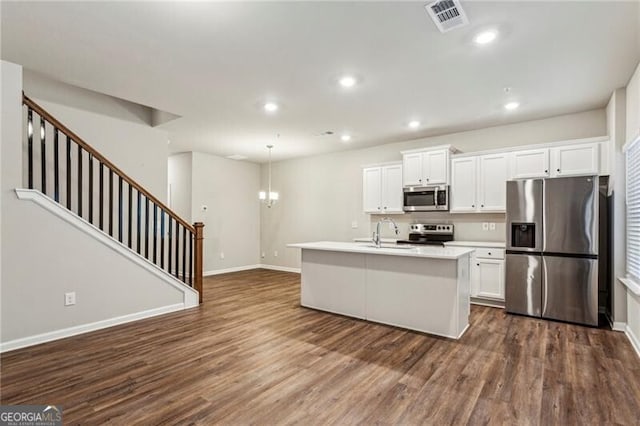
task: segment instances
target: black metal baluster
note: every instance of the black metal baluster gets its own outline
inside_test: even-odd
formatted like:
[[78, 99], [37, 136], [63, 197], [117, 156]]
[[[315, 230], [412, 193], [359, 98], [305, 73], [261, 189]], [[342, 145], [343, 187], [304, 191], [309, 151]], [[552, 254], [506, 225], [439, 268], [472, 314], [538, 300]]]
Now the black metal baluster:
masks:
[[157, 262], [157, 208], [157, 203], [156, 205], [154, 201], [153, 208], [153, 259], [153, 263], [156, 264]]
[[101, 161], [99, 164], [99, 226], [101, 230], [104, 230], [104, 196], [103, 192], [104, 182], [103, 170], [104, 166]]
[[67, 209], [71, 210], [72, 203], [71, 180], [72, 167], [71, 166], [71, 141], [72, 143], [71, 137], [67, 135], [66, 159], [66, 168], [67, 176], [66, 189], [66, 193]]
[[176, 224], [175, 245], [175, 275], [179, 280], [179, 244], [180, 234], [179, 232], [180, 228], [180, 224], [176, 219]]
[[119, 175], [118, 202], [118, 241], [122, 243], [123, 239], [123, 218], [124, 220], [123, 211], [123, 178]]
[[94, 178], [93, 173], [93, 156], [90, 152], [88, 155], [88, 219], [89, 223], [93, 224], [93, 178]]
[[164, 268], [165, 246], [165, 214], [164, 210], [161, 209], [160, 224], [160, 266], [163, 270]]
[[31, 109], [32, 108], [28, 108], [28, 188], [33, 190], [33, 113]]
[[190, 231], [189, 235], [190, 237], [189, 242], [190, 240], [189, 259], [189, 268], [190, 272], [189, 285], [193, 287], [193, 255], [194, 239], [194, 235]]
[[169, 216], [168, 221], [168, 254], [167, 259], [168, 263], [167, 268], [168, 272], [171, 273], [172, 261], [172, 224], [173, 220], [171, 216]]
[[148, 260], [149, 258], [149, 213], [150, 215], [149, 206], [149, 200], [145, 195], [145, 256]]
[[46, 140], [45, 121], [43, 117], [40, 117], [40, 129], [41, 151], [41, 181], [42, 187], [41, 189], [42, 193], [46, 195]]
[[82, 179], [83, 175], [82, 170], [82, 149], [81, 145], [78, 145], [78, 186], [77, 184], [78, 190], [78, 214], [81, 218], [82, 216]]
[[132, 217], [133, 211], [132, 207], [133, 199], [133, 189], [131, 185], [132, 184], [128, 184], [128, 247], [132, 249]]
[[109, 210], [108, 214], [109, 226], [109, 235], [113, 238], [113, 174], [114, 176], [113, 170], [109, 168], [109, 183], [108, 206]]
[[182, 259], [182, 270], [183, 282], [187, 283], [186, 272], [186, 238], [187, 232], [186, 227], [183, 226], [183, 245], [182, 250], [183, 248]]
[[138, 190], [137, 193], [137, 216], [136, 239], [136, 245], [137, 253], [141, 255], [141, 233], [142, 235], [141, 220], [142, 215], [141, 208], [142, 204], [141, 199], [141, 194]]
[[58, 203], [60, 198], [59, 189], [59, 133], [58, 129], [54, 127], [54, 200]]

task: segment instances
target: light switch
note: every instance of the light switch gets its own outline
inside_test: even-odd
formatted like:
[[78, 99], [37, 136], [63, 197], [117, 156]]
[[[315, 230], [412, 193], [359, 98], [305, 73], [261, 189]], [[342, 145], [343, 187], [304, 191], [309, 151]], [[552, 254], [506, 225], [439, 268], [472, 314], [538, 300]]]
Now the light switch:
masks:
[[352, 221], [351, 226], [352, 229], [357, 229], [358, 227], [358, 222], [356, 221]]
[[495, 231], [496, 229], [496, 224], [492, 222], [493, 223], [489, 223], [489, 228], [491, 231]]
[[488, 222], [484, 222], [483, 221], [482, 226], [483, 231], [488, 231], [489, 229], [489, 224]]

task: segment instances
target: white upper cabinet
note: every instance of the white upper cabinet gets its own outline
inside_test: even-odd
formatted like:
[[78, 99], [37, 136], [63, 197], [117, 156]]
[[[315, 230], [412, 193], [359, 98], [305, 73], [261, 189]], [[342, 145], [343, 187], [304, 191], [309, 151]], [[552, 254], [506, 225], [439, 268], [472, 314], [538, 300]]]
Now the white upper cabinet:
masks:
[[404, 186], [421, 186], [422, 175], [423, 171], [422, 162], [422, 153], [403, 154], [403, 182]]
[[423, 178], [422, 182], [427, 185], [444, 184], [448, 183], [448, 174], [449, 152], [448, 150], [439, 150], [435, 151], [429, 151], [422, 154], [422, 174]]
[[477, 157], [464, 157], [462, 158], [456, 158], [451, 160], [451, 176], [450, 199], [450, 212], [475, 212], [477, 209]]
[[403, 186], [420, 186], [441, 185], [449, 183], [449, 170], [450, 148], [446, 148], [440, 149], [403, 152]]
[[586, 144], [572, 145], [550, 148], [551, 166], [551, 173], [552, 177], [557, 177], [599, 174], [599, 143], [590, 143]]
[[399, 165], [394, 165], [382, 167], [382, 180], [381, 203], [383, 213], [404, 213], [403, 208], [403, 188], [402, 181], [403, 177], [402, 172], [402, 165], [398, 164]]
[[528, 178], [549, 177], [549, 148], [543, 148], [541, 149], [534, 149], [522, 151], [518, 151], [511, 153], [511, 177], [515, 179]]
[[367, 213], [377, 213], [381, 211], [382, 177], [382, 171], [381, 167], [373, 167], [363, 169], [363, 210]]
[[365, 213], [382, 214], [403, 214], [403, 206], [402, 165], [398, 164], [393, 165], [369, 167], [363, 169], [363, 209]]
[[482, 212], [506, 212], [506, 183], [509, 173], [509, 156], [506, 152], [481, 156], [473, 156], [451, 159], [452, 175], [450, 212], [455, 213]]
[[478, 211], [487, 212], [506, 212], [506, 182], [508, 178], [508, 155], [506, 154], [495, 154], [479, 156], [478, 179]]

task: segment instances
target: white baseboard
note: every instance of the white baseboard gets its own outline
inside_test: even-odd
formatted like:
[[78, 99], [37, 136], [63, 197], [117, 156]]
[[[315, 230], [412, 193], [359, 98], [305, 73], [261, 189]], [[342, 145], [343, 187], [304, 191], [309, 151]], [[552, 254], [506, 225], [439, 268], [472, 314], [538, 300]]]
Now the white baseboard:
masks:
[[258, 266], [263, 269], [264, 269], [287, 272], [296, 273], [301, 273], [301, 268], [297, 268], [281, 266], [264, 264], [262, 264]]
[[627, 325], [625, 322], [616, 322], [614, 321], [611, 325], [612, 330], [621, 332], [625, 332], [626, 331]]
[[235, 267], [220, 269], [216, 270], [206, 271], [202, 274], [205, 276], [210, 276], [229, 273], [249, 270], [253, 269], [257, 269], [261, 268], [261, 264], [255, 264], [253, 265], [247, 265]]
[[624, 331], [627, 337], [631, 343], [635, 350], [638, 356], [640, 357], [640, 340], [637, 335], [636, 337], [632, 330], [627, 324]]
[[301, 273], [301, 269], [297, 268], [281, 266], [264, 264], [255, 264], [251, 265], [247, 265], [222, 269], [207, 271], [204, 272], [203, 276], [212, 276], [216, 275], [249, 270], [256, 269], [265, 269], [286, 272], [297, 273]]
[[185, 303], [175, 304], [107, 319], [95, 322], [71, 327], [67, 328], [9, 341], [0, 344], [0, 353], [6, 352], [51, 341], [102, 329], [109, 327], [173, 312], [185, 309]]

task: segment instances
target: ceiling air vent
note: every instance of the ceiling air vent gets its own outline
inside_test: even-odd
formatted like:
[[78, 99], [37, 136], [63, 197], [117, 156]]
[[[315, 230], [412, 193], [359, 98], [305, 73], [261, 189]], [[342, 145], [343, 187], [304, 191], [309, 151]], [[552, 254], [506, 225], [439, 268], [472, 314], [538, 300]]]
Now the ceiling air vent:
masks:
[[441, 0], [426, 5], [425, 7], [434, 22], [440, 31], [440, 32], [444, 33], [451, 30], [468, 24], [468, 19], [458, 0]]

